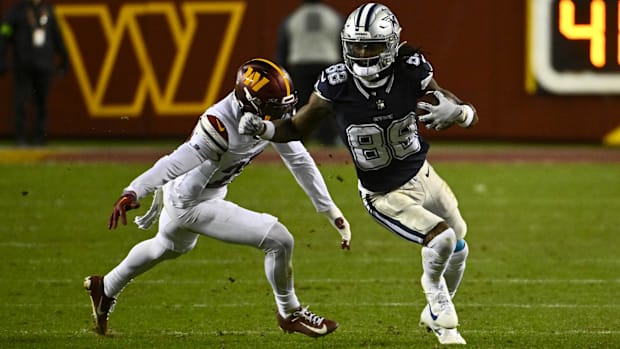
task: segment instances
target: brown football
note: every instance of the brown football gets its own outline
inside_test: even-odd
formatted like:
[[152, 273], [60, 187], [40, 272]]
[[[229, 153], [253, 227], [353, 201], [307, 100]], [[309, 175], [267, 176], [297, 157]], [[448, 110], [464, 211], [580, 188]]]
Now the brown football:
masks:
[[[433, 105], [437, 105], [440, 103], [439, 102], [435, 95], [429, 91], [429, 93], [427, 93], [418, 99], [417, 98], [417, 103], [421, 102], [425, 102], [430, 104]], [[423, 109], [417, 108], [417, 104], [415, 112], [417, 116], [420, 116], [428, 113], [427, 111]]]

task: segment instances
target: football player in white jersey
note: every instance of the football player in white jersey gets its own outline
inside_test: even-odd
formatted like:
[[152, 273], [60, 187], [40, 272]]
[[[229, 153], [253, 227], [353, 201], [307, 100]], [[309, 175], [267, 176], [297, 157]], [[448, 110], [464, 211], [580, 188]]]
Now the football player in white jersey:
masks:
[[[90, 295], [97, 331], [104, 336], [107, 332], [109, 315], [121, 291], [134, 278], [165, 260], [175, 258], [192, 250], [201, 235], [227, 242], [255, 247], [265, 251], [264, 267], [266, 276], [273, 290], [278, 311], [276, 316], [281, 329], [287, 332], [299, 332], [312, 337], [324, 336], [338, 328], [338, 322], [319, 316], [300, 304], [294, 289], [292, 270], [293, 237], [286, 227], [270, 214], [251, 211], [226, 200], [227, 186], [245, 167], [271, 143], [258, 137], [238, 134], [238, 124], [243, 113], [250, 112], [267, 120], [274, 120], [290, 117], [294, 112], [297, 99], [293, 83], [285, 70], [269, 60], [257, 58], [244, 63], [238, 70], [234, 91], [205, 111], [196, 125], [190, 138], [171, 153], [161, 158], [151, 167], [132, 181], [115, 204], [109, 223], [109, 229], [115, 229], [119, 221], [126, 226], [126, 211], [140, 207], [139, 200], [154, 192], [153, 204], [146, 214], [134, 220], [139, 227], [147, 228], [158, 218], [158, 233], [151, 239], [143, 241], [134, 246], [122, 262], [106, 274], [89, 276], [84, 280], [84, 286]], [[284, 162], [312, 202], [317, 211], [325, 215], [341, 237], [340, 244], [343, 249], [349, 249], [351, 236], [349, 224], [330, 196], [325, 183], [313, 159], [299, 140], [287, 143], [272, 143]]]
[[351, 154], [359, 180], [359, 192], [365, 208], [376, 221], [404, 239], [421, 245], [423, 272], [421, 280], [427, 303], [420, 316], [420, 324], [433, 332], [441, 344], [466, 344], [458, 329], [458, 317], [452, 300], [462, 279], [468, 253], [468, 246], [464, 239], [468, 228], [458, 209], [458, 202], [449, 186], [434, 170], [425, 157], [430, 146], [418, 133], [418, 121], [430, 129], [441, 130], [457, 125], [468, 128], [477, 123], [478, 116], [472, 105], [463, 102], [449, 91], [440, 87], [433, 77], [433, 68], [420, 51], [400, 41], [401, 28], [395, 15], [384, 5], [377, 3], [367, 3], [360, 6], [349, 15], [341, 33], [344, 62], [327, 67], [318, 78], [313, 95], [293, 118], [274, 121], [264, 120], [251, 113], [246, 113], [241, 119], [239, 132], [278, 142], [299, 139], [325, 117], [335, 118], [341, 139]]

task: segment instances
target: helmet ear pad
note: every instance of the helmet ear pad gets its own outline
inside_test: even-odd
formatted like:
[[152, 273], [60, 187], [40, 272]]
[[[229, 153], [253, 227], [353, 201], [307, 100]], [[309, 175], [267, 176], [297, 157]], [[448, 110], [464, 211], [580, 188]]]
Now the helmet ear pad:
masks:
[[252, 113], [257, 115], [264, 119], [279, 119], [293, 112], [298, 99], [297, 94], [289, 74], [284, 68], [271, 61], [260, 58], [256, 58], [242, 64], [238, 69], [236, 79], [234, 93], [242, 111]]

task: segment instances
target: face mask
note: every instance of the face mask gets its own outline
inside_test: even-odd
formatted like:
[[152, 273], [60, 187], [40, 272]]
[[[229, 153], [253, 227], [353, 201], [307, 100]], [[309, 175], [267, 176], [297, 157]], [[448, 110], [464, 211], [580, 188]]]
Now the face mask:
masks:
[[353, 68], [353, 72], [358, 75], [361, 76], [365, 77], [375, 75], [379, 73], [379, 69], [377, 65], [369, 66], [361, 66], [355, 63], [352, 68]]

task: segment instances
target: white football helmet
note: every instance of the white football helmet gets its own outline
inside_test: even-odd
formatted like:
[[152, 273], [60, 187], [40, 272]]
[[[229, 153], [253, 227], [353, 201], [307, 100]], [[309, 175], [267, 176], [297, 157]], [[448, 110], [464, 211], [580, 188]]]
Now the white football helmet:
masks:
[[377, 3], [367, 3], [360, 6], [349, 15], [344, 25], [341, 35], [344, 61], [350, 73], [368, 87], [379, 87], [385, 83], [389, 74], [388, 68], [394, 63], [400, 46], [400, 36], [401, 28], [396, 17], [390, 9], [384, 5]]

